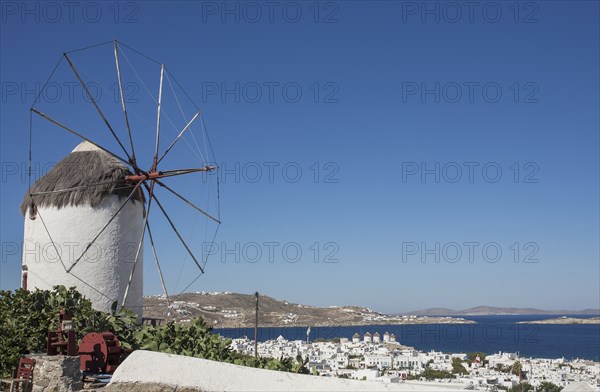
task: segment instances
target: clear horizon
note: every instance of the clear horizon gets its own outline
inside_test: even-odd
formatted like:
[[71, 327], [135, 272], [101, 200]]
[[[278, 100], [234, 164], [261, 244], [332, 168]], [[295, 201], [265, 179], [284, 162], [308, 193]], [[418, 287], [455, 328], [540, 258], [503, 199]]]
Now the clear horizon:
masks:
[[[71, 9], [67, 3], [3, 2], [0, 21], [1, 69], [1, 233], [0, 290], [19, 288], [24, 219], [18, 208], [28, 188], [29, 108], [63, 52], [116, 39], [165, 64], [201, 109], [219, 169], [221, 225], [213, 244], [209, 235], [199, 235], [205, 220], [179, 200], [165, 198], [165, 204], [196, 254], [208, 259], [206, 273], [196, 280], [199, 271], [164, 220], [155, 219], [158, 252], [170, 295], [185, 291], [259, 292], [290, 302], [320, 306], [355, 304], [389, 314], [439, 307], [461, 309], [482, 306], [580, 310], [600, 308], [600, 3], [587, 1], [484, 2], [472, 10], [462, 3], [424, 2], [282, 2], [271, 8], [260, 2], [153, 2], [96, 3]], [[51, 114], [105, 141], [111, 150], [119, 151], [95, 111], [72, 84], [72, 75], [60, 69], [51, 90], [42, 95], [40, 105]], [[133, 72], [125, 73], [137, 146], [144, 152], [153, 151], [156, 113], [145, 87], [156, 94], [159, 74], [155, 65], [124, 51], [138, 67], [146, 86], [135, 81]], [[72, 54], [86, 79], [104, 86], [101, 104], [120, 137], [126, 135], [119, 101], [114, 98], [115, 65], [110, 45]], [[80, 140], [46, 123], [33, 147], [36, 179], [72, 150]], [[161, 294], [162, 289], [149, 243], [144, 244], [144, 295]], [[165, 164], [198, 164], [193, 139], [187, 137]], [[163, 148], [185, 124], [176, 105], [163, 108], [175, 122], [172, 128], [165, 119]], [[185, 196], [203, 198], [206, 183], [183, 179], [173, 186]], [[139, 153], [148, 164], [151, 155]], [[184, 105], [187, 117], [194, 112]]]

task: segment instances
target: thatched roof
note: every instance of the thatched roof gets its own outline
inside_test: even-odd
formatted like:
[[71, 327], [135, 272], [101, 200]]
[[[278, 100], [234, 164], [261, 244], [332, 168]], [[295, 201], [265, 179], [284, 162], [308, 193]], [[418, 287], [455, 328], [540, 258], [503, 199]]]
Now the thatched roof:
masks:
[[[87, 142], [82, 142], [73, 151], [58, 163], [47, 173], [33, 184], [30, 190], [25, 196], [19, 208], [24, 215], [31, 204], [30, 193], [31, 193], [36, 206], [53, 206], [59, 208], [67, 206], [88, 205], [94, 207], [101, 203], [104, 198], [110, 195], [116, 195], [126, 199], [135, 187], [131, 183], [125, 180], [125, 176], [133, 174], [127, 167], [113, 156]], [[139, 191], [131, 199], [144, 202], [143, 193]], [[78, 188], [71, 191], [59, 192], [70, 188]]]

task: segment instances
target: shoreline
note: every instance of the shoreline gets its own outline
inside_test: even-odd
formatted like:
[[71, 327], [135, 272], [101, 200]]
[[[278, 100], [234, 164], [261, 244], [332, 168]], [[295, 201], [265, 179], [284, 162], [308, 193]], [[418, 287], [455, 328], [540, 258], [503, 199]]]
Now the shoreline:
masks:
[[600, 325], [600, 317], [585, 318], [571, 317], [562, 316], [562, 317], [547, 319], [540, 320], [524, 321], [517, 322], [516, 324], [536, 324], [559, 325]]
[[[452, 325], [462, 325], [479, 324], [475, 321], [455, 318], [442, 320], [435, 318], [431, 318], [431, 320], [402, 321], [392, 320], [388, 321], [343, 323], [322, 323], [310, 324], [302, 323], [294, 324], [290, 323], [286, 324], [262, 324], [257, 328], [299, 328], [342, 327], [380, 326], [425, 325], [437, 324]], [[247, 324], [239, 325], [240, 324], [232, 326], [214, 325], [210, 326], [214, 329], [229, 329], [250, 328], [254, 328], [254, 324]]]

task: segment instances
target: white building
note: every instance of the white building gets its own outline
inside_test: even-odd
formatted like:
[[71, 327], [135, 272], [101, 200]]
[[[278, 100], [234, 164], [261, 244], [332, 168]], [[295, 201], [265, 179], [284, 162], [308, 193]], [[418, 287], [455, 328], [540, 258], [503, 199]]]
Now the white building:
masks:
[[83, 142], [48, 172], [34, 183], [22, 203], [21, 210], [25, 217], [22, 262], [22, 287], [30, 290], [37, 289], [51, 290], [55, 285], [73, 286], [89, 300], [95, 309], [110, 312], [114, 301], [121, 305], [127, 292], [125, 306], [141, 316], [143, 296], [143, 252], [141, 248], [136, 262], [137, 248], [144, 230], [144, 198], [125, 177], [132, 173], [117, 159], [88, 142]]
[[365, 355], [365, 366], [368, 368], [376, 367], [377, 369], [391, 368], [393, 364], [393, 356], [389, 354], [379, 353], [373, 353]]

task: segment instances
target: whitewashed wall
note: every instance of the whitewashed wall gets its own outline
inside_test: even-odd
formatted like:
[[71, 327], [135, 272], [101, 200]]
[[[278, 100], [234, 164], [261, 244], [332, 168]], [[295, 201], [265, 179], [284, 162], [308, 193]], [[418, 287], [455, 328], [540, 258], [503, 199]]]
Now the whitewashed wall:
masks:
[[[124, 200], [114, 196], [108, 196], [100, 205], [93, 208], [89, 206], [66, 207], [59, 209], [55, 207], [39, 207], [38, 217], [32, 221], [29, 217], [29, 211], [25, 215], [23, 257], [23, 264], [27, 266], [28, 281], [27, 289], [51, 289], [55, 285], [74, 286], [87, 298], [91, 300], [95, 309], [109, 312], [113, 301], [117, 300], [120, 307], [134, 262], [136, 249], [143, 230], [143, 203], [130, 201], [110, 224], [70, 273], [66, 272], [49, 237], [48, 232], [56, 245], [67, 268], [73, 263], [116, 211]], [[137, 263], [125, 306], [141, 316], [143, 296], [143, 250]], [[42, 219], [49, 231], [45, 230]]]
[[[121, 363], [115, 372], [107, 389], [111, 391], [152, 390], [177, 390], [182, 389], [207, 392], [234, 391], [278, 391], [315, 391], [366, 392], [395, 391], [434, 392], [463, 390], [467, 388], [467, 384], [430, 382], [424, 383], [410, 381], [403, 383], [385, 383], [381, 381], [363, 381], [298, 374], [240, 366], [203, 359], [141, 350], [136, 350]], [[171, 386], [174, 389], [162, 388], [158, 386]]]

